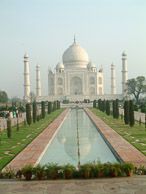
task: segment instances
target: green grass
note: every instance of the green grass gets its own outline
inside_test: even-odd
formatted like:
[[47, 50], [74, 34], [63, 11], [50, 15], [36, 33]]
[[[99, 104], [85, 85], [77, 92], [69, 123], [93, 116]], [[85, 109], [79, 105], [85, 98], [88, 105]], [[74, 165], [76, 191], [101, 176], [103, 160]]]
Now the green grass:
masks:
[[[128, 126], [130, 125], [125, 125], [124, 121], [124, 117], [122, 120], [120, 116], [119, 119], [113, 119], [113, 117], [111, 115], [109, 116], [106, 115], [106, 113], [104, 113], [95, 108], [91, 108], [90, 110], [101, 119], [114, 130], [126, 140], [134, 146], [140, 151], [144, 154], [146, 155], [146, 152], [142, 152], [145, 151], [146, 151], [146, 145], [142, 145], [141, 143], [146, 144], [146, 136], [145, 125], [143, 124], [139, 125], [139, 122], [136, 121], [134, 126], [132, 127]], [[135, 140], [139, 140], [138, 142]]]
[[[39, 120], [39, 122], [33, 123], [30, 126], [30, 128], [27, 124], [25, 127], [23, 123], [22, 123], [19, 129], [19, 132], [17, 132], [16, 126], [12, 127], [12, 134], [11, 138], [8, 138], [7, 135], [7, 130], [0, 132], [0, 169], [1, 169], [7, 165], [16, 155], [20, 152], [35, 138], [51, 123], [52, 123], [54, 119], [55, 119], [62, 113], [64, 109], [60, 109], [51, 113], [50, 115], [46, 114], [46, 117], [43, 119]], [[9, 151], [10, 151], [9, 154], [13, 154], [13, 156], [10, 156], [4, 152]], [[13, 146], [16, 146], [14, 149]], [[19, 143], [21, 144], [18, 144]]]

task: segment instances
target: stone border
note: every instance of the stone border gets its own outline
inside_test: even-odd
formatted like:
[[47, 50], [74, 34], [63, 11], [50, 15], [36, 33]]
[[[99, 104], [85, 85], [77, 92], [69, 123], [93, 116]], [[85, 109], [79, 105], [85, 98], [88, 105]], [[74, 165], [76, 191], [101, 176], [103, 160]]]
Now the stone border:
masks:
[[10, 167], [15, 170], [15, 171], [20, 169], [26, 165], [32, 164], [34, 166], [38, 161], [46, 149], [47, 145], [48, 147], [50, 143], [53, 139], [55, 135], [59, 129], [59, 128], [63, 122], [69, 112], [69, 109], [66, 109], [41, 133], [23, 150], [5, 167]]
[[84, 109], [90, 118], [98, 129], [106, 139], [108, 142], [112, 147], [119, 157], [125, 162], [130, 162], [134, 164], [134, 165], [138, 167], [141, 165], [146, 165], [146, 156], [139, 151], [132, 145], [128, 142], [116, 132], [106, 124], [98, 117], [91, 111], [87, 108], [84, 108]]

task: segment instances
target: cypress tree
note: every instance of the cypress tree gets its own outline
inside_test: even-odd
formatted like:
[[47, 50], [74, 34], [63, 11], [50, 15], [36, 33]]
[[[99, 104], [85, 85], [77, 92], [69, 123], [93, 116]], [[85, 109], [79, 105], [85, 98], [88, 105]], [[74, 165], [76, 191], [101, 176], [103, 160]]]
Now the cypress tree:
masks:
[[129, 102], [129, 123], [131, 127], [134, 126], [135, 122], [134, 117], [134, 107], [133, 102], [131, 99]]
[[35, 123], [37, 118], [37, 105], [35, 101], [33, 103], [33, 123]]
[[119, 118], [119, 101], [120, 100], [116, 99], [115, 104], [115, 118]]
[[114, 99], [112, 104], [113, 106], [113, 118], [116, 118], [116, 101]]
[[7, 120], [7, 135], [9, 139], [11, 136], [11, 119], [9, 117]]
[[42, 118], [45, 118], [45, 102], [43, 100], [41, 103], [42, 116]]
[[29, 103], [27, 103], [26, 106], [26, 117], [27, 123], [30, 127], [31, 123], [31, 107]]
[[48, 102], [48, 114], [51, 114], [52, 110], [52, 102]]
[[19, 121], [17, 117], [17, 133], [19, 130]]
[[60, 101], [57, 100], [57, 109], [60, 109]]
[[124, 118], [125, 124], [129, 124], [129, 101], [127, 99], [124, 104]]
[[54, 101], [53, 104], [53, 111], [57, 110], [56, 109], [56, 101]]
[[108, 100], [106, 102], [106, 113], [109, 117], [110, 113], [110, 104]]
[[96, 100], [94, 100], [93, 103], [93, 108], [96, 108]]
[[101, 112], [102, 108], [102, 102], [100, 98], [98, 101], [98, 108]]

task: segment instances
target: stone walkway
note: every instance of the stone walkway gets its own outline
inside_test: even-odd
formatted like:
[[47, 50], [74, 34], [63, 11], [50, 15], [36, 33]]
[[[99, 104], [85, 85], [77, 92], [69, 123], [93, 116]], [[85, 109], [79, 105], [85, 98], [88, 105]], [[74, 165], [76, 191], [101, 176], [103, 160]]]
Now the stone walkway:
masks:
[[121, 178], [94, 179], [82, 180], [52, 180], [38, 181], [6, 180], [0, 180], [0, 193], [5, 194], [58, 194], [146, 194], [146, 175], [141, 176], [139, 175], [140, 176], [135, 176], [128, 178], [129, 177]]
[[30, 164], [34, 165], [38, 160], [47, 147], [48, 145], [51, 141], [55, 135], [61, 124], [68, 113], [69, 111], [69, 109], [67, 109], [57, 117], [44, 131], [31, 142], [28, 146], [13, 159], [7, 166], [13, 168], [14, 170], [18, 170], [22, 168], [24, 166]]
[[85, 108], [85, 110], [89, 116], [92, 120], [99, 130], [108, 141], [109, 143], [124, 162], [130, 162], [134, 164], [134, 165], [138, 167], [141, 165], [142, 165], [146, 166], [146, 156], [140, 152], [133, 146], [123, 138], [120, 135], [107, 125], [98, 117], [91, 111], [89, 109]]

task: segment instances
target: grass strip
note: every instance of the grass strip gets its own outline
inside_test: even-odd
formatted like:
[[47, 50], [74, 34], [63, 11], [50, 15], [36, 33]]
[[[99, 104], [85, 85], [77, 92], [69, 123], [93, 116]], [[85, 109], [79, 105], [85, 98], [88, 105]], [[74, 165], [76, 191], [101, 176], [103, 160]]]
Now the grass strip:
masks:
[[93, 108], [90, 108], [91, 111], [97, 116], [101, 119], [109, 126], [114, 130], [126, 140], [135, 147], [141, 152], [145, 155], [146, 155], [146, 136], [145, 125], [143, 123], [139, 124], [139, 122], [135, 121], [135, 125], [132, 127], [128, 126], [130, 125], [125, 125], [123, 116], [118, 118], [120, 119], [114, 119], [112, 115], [109, 116], [105, 114], [107, 113], [102, 112], [97, 109]]
[[7, 135], [7, 130], [1, 131], [0, 134], [0, 169], [4, 168], [9, 162], [25, 148], [28, 144], [32, 142], [32, 140], [36, 138], [43, 130], [59, 116], [64, 110], [65, 109], [60, 109], [55, 111], [50, 114], [46, 114], [46, 116], [44, 119], [40, 119], [39, 122], [33, 123], [29, 126], [27, 124], [25, 127], [23, 122], [19, 128], [19, 131], [17, 131], [17, 126], [12, 127], [12, 134], [11, 138], [8, 138]]

